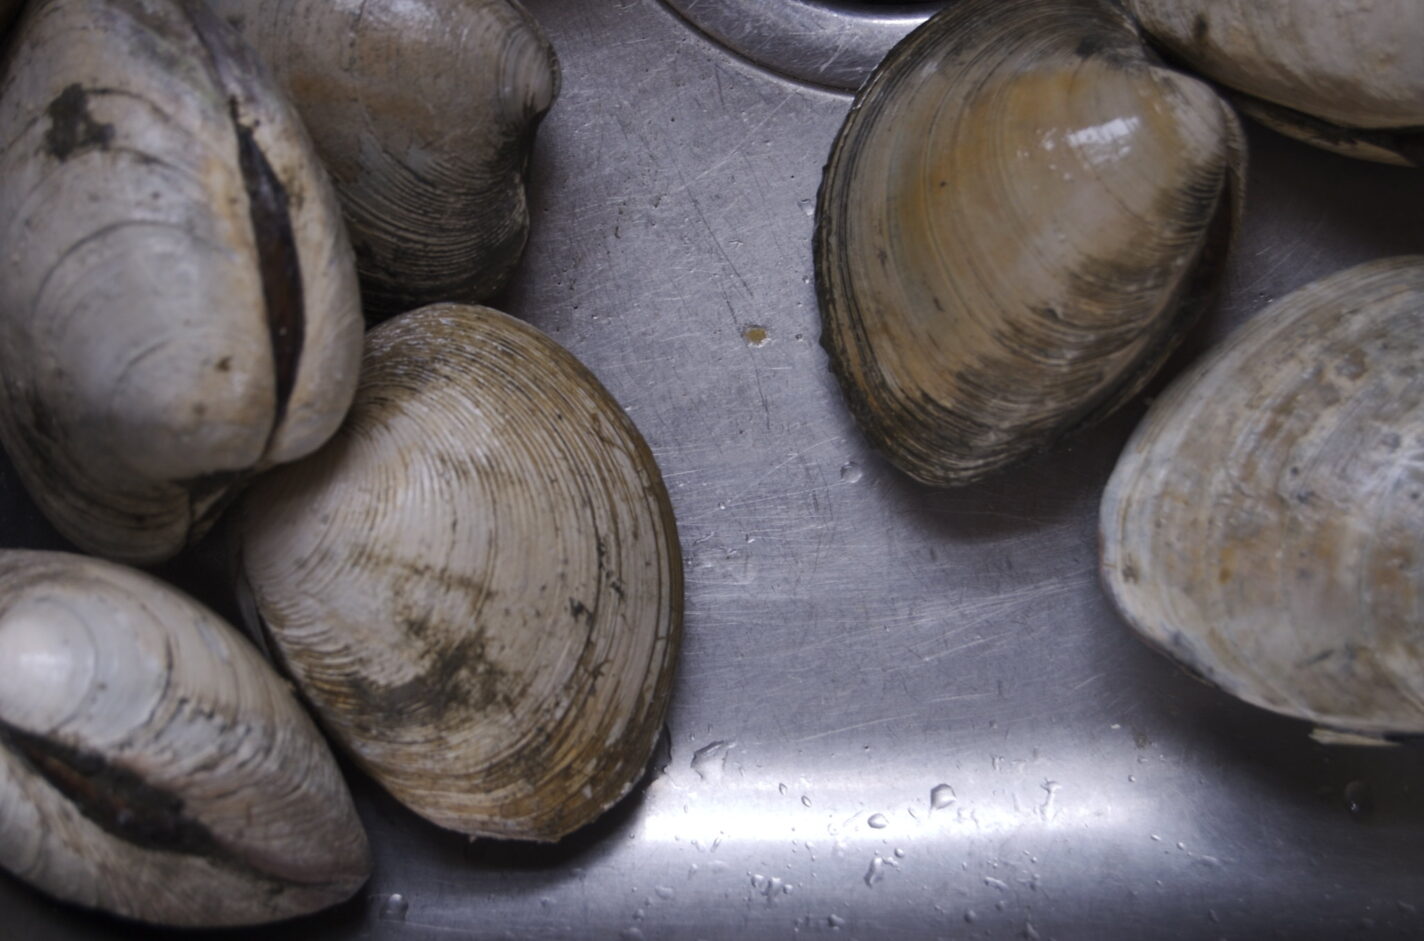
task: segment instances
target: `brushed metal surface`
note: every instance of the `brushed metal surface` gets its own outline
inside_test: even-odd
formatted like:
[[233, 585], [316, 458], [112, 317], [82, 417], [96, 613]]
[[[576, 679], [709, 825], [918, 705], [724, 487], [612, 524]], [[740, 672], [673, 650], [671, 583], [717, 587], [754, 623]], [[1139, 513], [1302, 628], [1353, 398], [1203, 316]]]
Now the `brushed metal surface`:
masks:
[[667, 0], [687, 21], [727, 49], [782, 76], [832, 88], [854, 91], [896, 42], [916, 26], [923, 22], [940, 4], [920, 2], [895, 4], [837, 3], [820, 0]]
[[[354, 790], [377, 851], [376, 875], [358, 899], [318, 918], [224, 937], [325, 939], [1099, 938], [1421, 937], [1424, 933], [1424, 758], [1417, 749], [1324, 748], [1300, 724], [1252, 709], [1193, 681], [1138, 642], [1110, 611], [1096, 581], [1095, 513], [1102, 486], [1141, 404], [1037, 463], [967, 490], [934, 493], [902, 478], [868, 450], [845, 411], [821, 350], [811, 278], [811, 211], [823, 161], [851, 98], [784, 78], [722, 48], [658, 0], [526, 0], [552, 35], [565, 69], [563, 92], [541, 132], [533, 172], [535, 226], [527, 258], [504, 304], [575, 351], [628, 409], [658, 456], [678, 515], [688, 574], [686, 641], [666, 743], [647, 785], [599, 822], [554, 848], [472, 843], [427, 825], [353, 774]], [[1424, 176], [1318, 153], [1253, 127], [1247, 213], [1222, 299], [1187, 344], [1198, 351], [1282, 292], [1355, 261], [1424, 248]], [[50, 902], [0, 878], [6, 938], [68, 938], [155, 934]], [[59, 545], [3, 467], [0, 524], [7, 544]], [[166, 572], [227, 612], [221, 547], [212, 543]]]

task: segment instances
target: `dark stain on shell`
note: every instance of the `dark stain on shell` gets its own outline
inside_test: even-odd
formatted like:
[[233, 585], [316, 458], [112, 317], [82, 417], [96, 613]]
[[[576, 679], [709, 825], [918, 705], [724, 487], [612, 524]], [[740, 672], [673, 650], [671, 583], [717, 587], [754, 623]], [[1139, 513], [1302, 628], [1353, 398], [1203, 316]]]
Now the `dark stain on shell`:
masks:
[[1357, 146], [1374, 147], [1395, 154], [1414, 167], [1424, 167], [1424, 127], [1412, 126], [1384, 129], [1353, 128], [1334, 124], [1309, 114], [1272, 102], [1222, 87], [1222, 93], [1242, 106], [1246, 113], [1258, 112], [1271, 120], [1294, 129], [1312, 140], [1328, 146], [1347, 148]]
[[1193, 21], [1191, 34], [1194, 42], [1200, 45], [1205, 41], [1209, 33], [1210, 29], [1209, 21], [1204, 13], [1196, 15]]
[[513, 712], [515, 690], [513, 677], [488, 657], [483, 634], [472, 629], [472, 633], [448, 648], [432, 653], [427, 668], [410, 679], [388, 685], [376, 682], [355, 673], [334, 682], [332, 687], [340, 687], [340, 695], [359, 705], [358, 714], [370, 717], [397, 716], [402, 724], [409, 722], [413, 715], [426, 712], [439, 714], [453, 703], [461, 704], [463, 714], [484, 712], [496, 706]]
[[227, 94], [229, 117], [236, 137], [239, 168], [248, 200], [248, 212], [253, 234], [274, 367], [276, 399], [272, 425], [272, 435], [281, 425], [296, 379], [305, 333], [304, 296], [300, 261], [292, 223], [289, 191], [254, 136], [260, 119], [247, 117], [243, 103], [259, 99], [264, 90], [253, 86], [253, 76], [265, 74], [265, 69], [239, 35], [202, 4], [189, 2], [182, 5], [194, 32], [206, 52], [214, 84]]
[[115, 130], [113, 124], [96, 122], [88, 110], [88, 94], [80, 84], [72, 83], [64, 88], [45, 110], [51, 124], [45, 135], [45, 148], [50, 155], [62, 162], [71, 157], [89, 150], [107, 150], [112, 142]]
[[221, 855], [219, 845], [210, 831], [201, 823], [185, 815], [183, 799], [106, 760], [103, 756], [0, 723], [0, 742], [14, 754], [21, 757], [39, 776], [66, 797], [84, 816], [109, 833], [133, 845], [149, 849], [208, 856]]
[[304, 337], [304, 302], [300, 263], [289, 212], [287, 191], [253, 136], [252, 128], [241, 122], [237, 99], [230, 100], [231, 115], [238, 142], [239, 164], [249, 200], [249, 212], [257, 250], [267, 323], [273, 354], [277, 398], [273, 422], [274, 429], [281, 425], [295, 381]]

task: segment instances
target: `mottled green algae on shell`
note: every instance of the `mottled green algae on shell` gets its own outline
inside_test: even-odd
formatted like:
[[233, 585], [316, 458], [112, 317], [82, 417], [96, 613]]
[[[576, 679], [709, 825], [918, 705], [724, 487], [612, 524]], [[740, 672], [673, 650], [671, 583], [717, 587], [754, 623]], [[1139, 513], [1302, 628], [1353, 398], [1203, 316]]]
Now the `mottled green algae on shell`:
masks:
[[1100, 0], [968, 0], [948, 6], [898, 45], [859, 93], [833, 148], [819, 194], [815, 248], [823, 342], [852, 413], [871, 442], [905, 473], [929, 485], [967, 484], [1044, 449], [1116, 409], [1146, 382], [1208, 299], [1235, 226], [1243, 189], [1245, 158], [1238, 120], [1205, 84], [1156, 64], [1121, 9]]
[[1103, 586], [1126, 622], [1147, 640], [1196, 674], [1247, 702], [1334, 730], [1379, 736], [1424, 734], [1424, 255], [1372, 262], [1331, 275], [1274, 302], [1185, 373], [1155, 402], [1120, 457], [1105, 493], [1100, 516]]
[[671, 505], [652, 454], [623, 410], [575, 357], [529, 325], [487, 308], [437, 304], [396, 318], [370, 332], [356, 404], [340, 434], [312, 459], [258, 480], [243, 502], [243, 573], [269, 644], [335, 737], [374, 778], [417, 813], [446, 828], [481, 836], [552, 841], [591, 821], [629, 791], [644, 772], [664, 720], [681, 636], [682, 570]]

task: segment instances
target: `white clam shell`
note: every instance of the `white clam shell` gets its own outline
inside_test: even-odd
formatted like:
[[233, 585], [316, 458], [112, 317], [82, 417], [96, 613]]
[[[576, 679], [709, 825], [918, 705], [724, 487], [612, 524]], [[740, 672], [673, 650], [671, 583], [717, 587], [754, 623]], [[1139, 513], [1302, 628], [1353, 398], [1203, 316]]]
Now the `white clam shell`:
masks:
[[859, 93], [834, 146], [820, 191], [815, 249], [823, 342], [852, 411], [870, 440], [907, 474], [931, 485], [962, 485], [1037, 452], [1115, 409], [1147, 380], [1202, 306], [1232, 232], [1244, 174], [1244, 154], [1236, 117], [1204, 83], [1153, 63], [1123, 12], [1104, 0], [964, 0], [947, 7], [899, 44]]
[[[1417, 0], [1128, 0], [1132, 15], [1175, 57], [1213, 79], [1253, 96], [1258, 102], [1243, 102], [1244, 110], [1278, 130], [1338, 152], [1393, 163], [1424, 162], [1424, 142], [1411, 147], [1387, 133], [1352, 135], [1349, 130], [1385, 132], [1400, 130], [1418, 137], [1424, 127], [1424, 13]], [[1273, 105], [1319, 119], [1302, 124]], [[1325, 123], [1342, 130], [1331, 133]]]
[[1180, 378], [1155, 402], [1120, 458], [1104, 496], [1100, 517], [1103, 583], [1126, 621], [1146, 639], [1216, 685], [1248, 702], [1342, 731], [1376, 734], [1424, 734], [1424, 259], [1423, 255], [1372, 262], [1324, 278], [1273, 303]]
[[89, 552], [146, 563], [170, 556], [202, 534], [234, 484], [251, 471], [309, 453], [336, 429], [354, 391], [362, 326], [353, 261], [333, 194], [293, 113], [238, 35], [193, 0], [54, 0], [31, 6], [12, 37], [0, 103], [0, 435], [30, 493], [60, 532]]
[[144, 921], [181, 926], [243, 925], [288, 918], [330, 906], [351, 896], [369, 875], [370, 861], [365, 835], [328, 747], [285, 684], [237, 631], [188, 597], [140, 572], [77, 555], [5, 549], [0, 555], [0, 852], [0, 865], [56, 897]]
[[341, 432], [317, 454], [258, 479], [241, 502], [242, 566], [251, 597], [272, 648], [331, 732], [372, 776], [411, 809], [441, 826], [475, 835], [552, 841], [584, 824], [625, 795], [644, 771], [664, 719], [681, 632], [681, 566], [674, 519], [655, 461], [623, 410], [576, 359], [534, 328], [488, 308], [438, 304], [394, 318], [371, 331], [355, 404]]
[[513, 0], [212, 0], [213, 9], [234, 23], [263, 56], [294, 101], [335, 184], [357, 254], [367, 317], [375, 319], [440, 301], [477, 302], [487, 300], [503, 287], [521, 256], [530, 226], [524, 175], [537, 127], [558, 93], [560, 74], [554, 51], [536, 21]]

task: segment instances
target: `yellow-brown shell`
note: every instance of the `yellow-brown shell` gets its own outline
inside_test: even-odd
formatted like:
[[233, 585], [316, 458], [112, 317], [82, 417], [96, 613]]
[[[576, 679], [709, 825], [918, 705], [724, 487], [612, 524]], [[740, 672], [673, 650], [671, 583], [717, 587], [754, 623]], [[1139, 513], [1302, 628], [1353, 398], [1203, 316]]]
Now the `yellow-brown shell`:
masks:
[[664, 719], [681, 633], [681, 562], [672, 510], [653, 457], [624, 411], [573, 356], [529, 325], [488, 308], [435, 304], [393, 319], [370, 331], [355, 406], [339, 434], [315, 456], [258, 480], [242, 502], [242, 570], [269, 643], [331, 732], [372, 776], [411, 809], [442, 826], [473, 835], [552, 841], [587, 823], [625, 794], [643, 773]]
[[1207, 85], [1152, 63], [1126, 15], [1103, 0], [967, 0], [949, 5], [896, 47], [860, 92], [834, 146], [820, 190], [815, 250], [824, 343], [853, 414], [871, 441], [907, 474], [931, 485], [965, 484], [1043, 448], [1119, 406], [1147, 380], [1200, 306], [1233, 228], [1245, 167], [1238, 122]]
[[1153, 406], [1127, 446], [1107, 486], [1100, 517], [1103, 583], [1125, 620], [1147, 640], [1219, 687], [1251, 703], [1338, 730], [1375, 734], [1424, 734], [1424, 255], [1373, 262], [1334, 274], [1276, 301], [1176, 381]]

